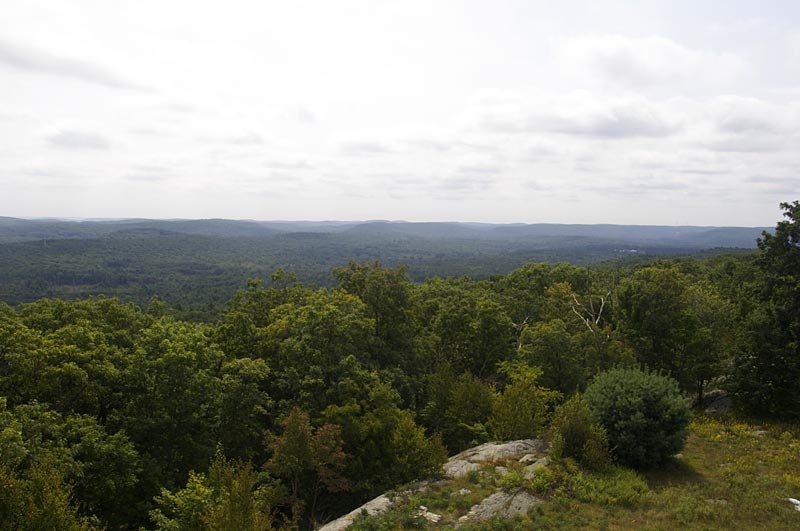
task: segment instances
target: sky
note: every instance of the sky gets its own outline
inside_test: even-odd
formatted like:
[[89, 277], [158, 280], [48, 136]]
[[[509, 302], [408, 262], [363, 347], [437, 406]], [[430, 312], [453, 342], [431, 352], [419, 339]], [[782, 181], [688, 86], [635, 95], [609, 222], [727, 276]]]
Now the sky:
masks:
[[344, 0], [263, 0], [9, 1], [0, 2], [0, 215], [22, 217], [117, 218], [121, 217], [344, 220], [474, 221], [504, 223], [600, 223], [690, 225], [772, 226], [781, 218], [779, 203], [800, 199], [800, 1], [728, 1]]

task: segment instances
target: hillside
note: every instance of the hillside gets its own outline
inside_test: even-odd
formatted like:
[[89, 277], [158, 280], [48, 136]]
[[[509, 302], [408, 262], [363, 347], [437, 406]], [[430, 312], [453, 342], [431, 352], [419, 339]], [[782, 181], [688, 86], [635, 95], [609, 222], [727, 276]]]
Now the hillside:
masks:
[[788, 530], [800, 527], [800, 512], [788, 498], [800, 498], [800, 461], [798, 427], [775, 424], [752, 424], [731, 418], [716, 418], [700, 414], [691, 424], [691, 432], [685, 449], [663, 468], [639, 473], [617, 466], [603, 473], [583, 470], [571, 461], [550, 461], [542, 441], [532, 440], [504, 443], [487, 443], [454, 456], [444, 465], [442, 479], [415, 483], [378, 498], [344, 516], [321, 527], [319, 531], [411, 530], [416, 529], [443, 530], [457, 528], [464, 530], [572, 529], [657, 530], [729, 530], [734, 523], [737, 530]]
[[431, 277], [469, 276], [478, 279], [502, 275], [531, 262], [568, 262], [579, 266], [606, 261], [633, 260], [735, 250], [740, 252], [754, 249], [761, 228], [730, 228], [596, 225], [500, 225], [469, 223], [347, 222], [267, 222], [224, 220], [131, 220], [71, 221], [0, 218], [0, 301], [15, 304], [45, 297], [75, 298], [96, 295], [114, 296], [144, 304], [155, 294], [178, 309], [207, 315], [222, 306], [249, 278], [267, 278], [279, 268], [295, 273], [301, 282], [316, 286], [332, 286], [330, 271], [351, 261], [381, 261], [390, 266], [405, 264], [412, 279], [418, 282]]
[[[652, 261], [628, 267], [586, 267], [531, 262], [509, 273], [481, 280], [454, 278], [413, 282], [405, 268], [354, 262], [333, 271], [334, 289], [298, 284], [290, 273], [278, 272], [265, 282], [252, 281], [228, 299], [225, 309], [204, 322], [156, 300], [142, 306], [107, 297], [74, 300], [48, 298], [14, 307], [0, 303], [0, 497], [0, 528], [29, 529], [195, 531], [313, 529], [372, 500], [392, 510], [353, 522], [354, 531], [463, 527], [468, 530], [553, 529], [790, 529], [798, 520], [791, 502], [799, 493], [797, 323], [796, 231], [800, 205], [795, 203], [757, 254]], [[2, 249], [59, 250], [56, 259], [25, 262], [23, 252], [4, 255], [20, 271], [45, 266], [58, 280], [67, 263], [76, 295], [81, 281], [103, 282], [110, 266], [132, 271], [129, 288], [159, 289], [166, 278], [208, 278], [223, 274], [203, 259], [232, 260], [238, 243], [260, 239], [179, 234], [162, 227], [134, 227], [99, 238], [17, 242]], [[708, 389], [727, 391], [731, 405], [758, 421], [698, 417], [690, 424], [689, 397], [708, 397]], [[305, 232], [266, 237], [338, 256], [342, 242], [365, 243], [345, 230], [339, 233]], [[552, 451], [533, 441], [504, 456], [491, 441], [534, 438], [551, 438]], [[190, 300], [226, 286], [187, 281], [174, 286]], [[439, 474], [450, 477], [407, 487], [410, 481]], [[106, 262], [92, 271], [85, 265], [100, 256]], [[507, 506], [518, 509], [503, 516], [491, 516]]]
[[715, 247], [735, 247], [754, 248], [754, 241], [766, 227], [718, 227], [596, 224], [590, 225], [568, 224], [502, 224], [453, 222], [355, 221], [268, 221], [211, 219], [189, 220], [185, 219], [163, 220], [134, 219], [104, 220], [25, 219], [0, 216], [0, 243], [61, 239], [92, 239], [123, 231], [150, 229], [181, 234], [232, 237], [250, 237], [311, 232], [333, 234], [345, 233], [385, 238], [398, 237], [442, 240], [512, 241], [535, 238], [589, 238], [599, 240], [633, 242], [692, 248]]

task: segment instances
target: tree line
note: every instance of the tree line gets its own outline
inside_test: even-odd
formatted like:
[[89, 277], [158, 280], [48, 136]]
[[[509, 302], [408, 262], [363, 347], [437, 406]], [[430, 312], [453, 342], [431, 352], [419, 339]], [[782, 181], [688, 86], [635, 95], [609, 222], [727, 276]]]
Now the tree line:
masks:
[[106, 298], [71, 301], [48, 299], [12, 307], [0, 304], [0, 515], [0, 529], [149, 529], [162, 530], [307, 528], [338, 515], [392, 487], [436, 472], [448, 455], [486, 440], [531, 437], [542, 432], [559, 404], [586, 390], [597, 376], [615, 368], [643, 366], [671, 377], [686, 395], [701, 398], [710, 384], [730, 390], [739, 407], [751, 414], [800, 419], [800, 202], [782, 204], [785, 220], [759, 240], [756, 255], [661, 261], [618, 270], [532, 263], [503, 276], [477, 281], [464, 277], [411, 282], [406, 268], [354, 262], [333, 271], [336, 287], [316, 289], [302, 285], [293, 274], [279, 269], [266, 281], [252, 280], [232, 298], [219, 320], [202, 323], [182, 321], [156, 297], [143, 307]]

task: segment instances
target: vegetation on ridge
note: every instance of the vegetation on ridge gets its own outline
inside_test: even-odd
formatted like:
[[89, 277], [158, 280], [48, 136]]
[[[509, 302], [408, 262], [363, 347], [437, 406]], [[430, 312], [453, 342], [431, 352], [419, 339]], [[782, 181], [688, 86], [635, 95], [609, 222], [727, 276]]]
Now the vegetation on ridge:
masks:
[[[328, 520], [395, 486], [437, 470], [447, 455], [492, 438], [561, 434], [562, 458], [531, 479], [510, 475], [499, 487], [529, 489], [549, 501], [527, 517], [537, 525], [581, 527], [593, 522], [613, 527], [652, 519], [654, 529], [682, 524], [715, 528], [723, 518], [754, 529], [756, 517], [778, 530], [797, 515], [785, 498], [798, 496], [797, 440], [800, 322], [798, 311], [800, 203], [784, 204], [786, 220], [760, 241], [757, 259], [729, 256], [700, 261], [674, 260], [637, 264], [628, 269], [590, 269], [564, 264], [529, 263], [505, 275], [483, 279], [433, 278], [414, 285], [406, 268], [354, 262], [334, 270], [335, 288], [310, 288], [283, 269], [238, 291], [216, 321], [190, 322], [177, 318], [170, 306], [155, 298], [144, 307], [110, 298], [79, 300], [42, 299], [14, 307], [0, 304], [0, 509], [0, 529], [306, 529]], [[729, 388], [737, 406], [757, 417], [768, 433], [736, 421], [694, 420], [681, 459], [668, 456], [680, 449], [686, 402], [710, 388]], [[626, 419], [655, 418], [654, 411], [666, 414], [662, 440], [674, 442], [641, 457], [634, 450], [659, 432], [623, 424], [605, 415], [615, 401], [597, 389], [625, 382], [642, 391]], [[595, 454], [577, 466], [577, 447]], [[589, 417], [572, 400], [581, 392]], [[519, 520], [486, 524], [514, 528]], [[620, 466], [620, 462], [643, 467], [638, 473]], [[619, 461], [608, 466], [607, 448]], [[638, 365], [659, 373], [630, 371]]]

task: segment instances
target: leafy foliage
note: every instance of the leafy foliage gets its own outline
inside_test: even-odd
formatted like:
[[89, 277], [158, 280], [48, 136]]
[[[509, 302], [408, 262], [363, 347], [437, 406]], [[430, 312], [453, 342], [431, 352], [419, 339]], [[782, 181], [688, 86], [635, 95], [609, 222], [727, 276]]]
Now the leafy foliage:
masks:
[[[75, 529], [120, 529], [257, 529], [316, 525], [402, 483], [438, 473], [447, 455], [492, 438], [528, 438], [543, 433], [551, 417], [556, 466], [575, 467], [572, 483], [553, 473], [536, 474], [537, 489], [556, 500], [565, 492], [587, 501], [593, 488], [604, 495], [588, 502], [623, 506], [638, 495], [635, 478], [606, 467], [609, 444], [623, 462], [642, 466], [661, 462], [682, 444], [687, 412], [676, 383], [654, 373], [612, 368], [641, 362], [677, 378], [681, 388], [701, 396], [707, 387], [728, 381], [737, 398], [757, 413], [794, 415], [797, 410], [797, 208], [786, 204], [788, 220], [762, 239], [760, 257], [734, 256], [635, 264], [618, 262], [590, 269], [566, 264], [528, 264], [506, 275], [486, 278], [434, 278], [412, 284], [437, 268], [486, 275], [488, 265], [503, 273], [529, 255], [488, 255], [507, 246], [498, 239], [476, 251], [472, 242], [425, 243], [421, 257], [414, 258], [415, 243], [395, 240], [396, 256], [376, 263], [380, 250], [364, 251], [365, 228], [349, 240], [322, 234], [275, 235], [272, 248], [254, 245], [269, 233], [237, 240], [135, 231], [97, 241], [48, 242], [47, 256], [85, 253], [66, 268], [29, 258], [44, 250], [35, 244], [19, 244], [19, 257], [0, 245], [0, 264], [31, 264], [29, 293], [66, 284], [74, 295], [100, 290], [139, 299], [145, 307], [105, 298], [71, 301], [45, 298], [13, 308], [0, 302], [0, 509], [14, 515], [11, 526]], [[275, 253], [291, 261], [299, 241], [330, 251], [325, 267], [295, 259], [295, 272], [269, 270]], [[480, 490], [494, 485], [476, 470], [463, 481]], [[412, 513], [390, 525], [427, 525]], [[221, 311], [232, 289], [254, 275], [267, 280], [249, 280]], [[305, 287], [300, 278], [339, 286], [334, 288]], [[506, 482], [531, 483], [512, 469]], [[689, 517], [703, 510], [678, 499]], [[252, 250], [255, 258], [242, 265], [238, 260]], [[465, 509], [478, 501], [459, 495]], [[569, 400], [552, 416], [554, 405], [564, 397]], [[206, 251], [215, 256], [211, 267], [201, 255]], [[395, 266], [399, 258], [409, 258], [409, 267]], [[86, 266], [99, 256], [109, 264]], [[585, 389], [584, 399], [568, 397]], [[446, 254], [457, 247], [458, 260]], [[165, 266], [152, 275], [155, 262]]]
[[317, 498], [322, 489], [332, 493], [349, 490], [351, 482], [342, 474], [347, 456], [342, 448], [341, 429], [337, 425], [325, 424], [316, 429], [312, 429], [308, 415], [296, 406], [289, 413], [282, 423], [283, 430], [280, 436], [268, 436], [268, 446], [272, 455], [263, 467], [278, 477], [284, 478], [289, 484], [290, 505], [295, 506], [300, 501], [307, 507], [312, 521], [315, 516]]
[[575, 394], [557, 409], [553, 421], [550, 426], [551, 449], [549, 454], [556, 458], [573, 458], [584, 466], [594, 470], [604, 470], [610, 465], [611, 457], [606, 430], [600, 425], [594, 422], [587, 406], [581, 395]]
[[500, 368], [501, 372], [509, 377], [511, 381], [504, 389], [501, 395], [496, 398], [492, 407], [492, 412], [488, 422], [488, 427], [493, 437], [500, 440], [526, 439], [538, 436], [545, 425], [552, 404], [561, 397], [561, 393], [541, 387], [536, 383], [542, 371], [519, 363], [503, 363]]
[[101, 529], [91, 519], [80, 515], [73, 501], [70, 489], [61, 476], [51, 467], [51, 463], [40, 463], [31, 469], [27, 478], [21, 478], [12, 470], [0, 464], [0, 530], [5, 531], [29, 530], [34, 531], [97, 531]]
[[681, 450], [687, 437], [687, 429], [691, 414], [675, 380], [657, 373], [638, 369], [613, 369], [595, 377], [584, 395], [588, 409], [594, 419], [605, 428], [615, 457], [628, 466], [642, 468], [660, 465], [668, 458]]
[[191, 473], [185, 487], [174, 492], [164, 489], [156, 499], [159, 507], [151, 511], [151, 519], [155, 523], [157, 531], [271, 531], [273, 527], [273, 515], [270, 504], [271, 495], [268, 488], [257, 485], [257, 477], [249, 464], [229, 461], [219, 454], [211, 463], [208, 475]]
[[732, 329], [730, 325], [733, 314], [732, 306], [721, 297], [711, 285], [701, 282], [673, 267], [651, 266], [639, 270], [621, 282], [619, 290], [620, 317], [623, 333], [633, 345], [642, 364], [652, 369], [666, 371], [678, 381], [684, 389], [697, 392], [700, 399], [708, 381], [719, 372], [719, 368], [723, 361], [725, 351], [732, 343]]
[[758, 243], [761, 252], [756, 263], [763, 279], [757, 297], [759, 304], [750, 315], [747, 321], [743, 338], [744, 350], [737, 360], [732, 387], [741, 404], [752, 413], [788, 418], [800, 418], [800, 324], [800, 202], [781, 203], [785, 219], [777, 224], [774, 234], [764, 232]]
[[425, 425], [431, 430], [441, 434], [444, 443], [452, 454], [489, 439], [485, 425], [491, 414], [495, 398], [494, 390], [470, 374], [466, 373], [456, 377], [449, 366], [445, 365], [429, 379], [428, 390], [429, 400], [421, 413]]

